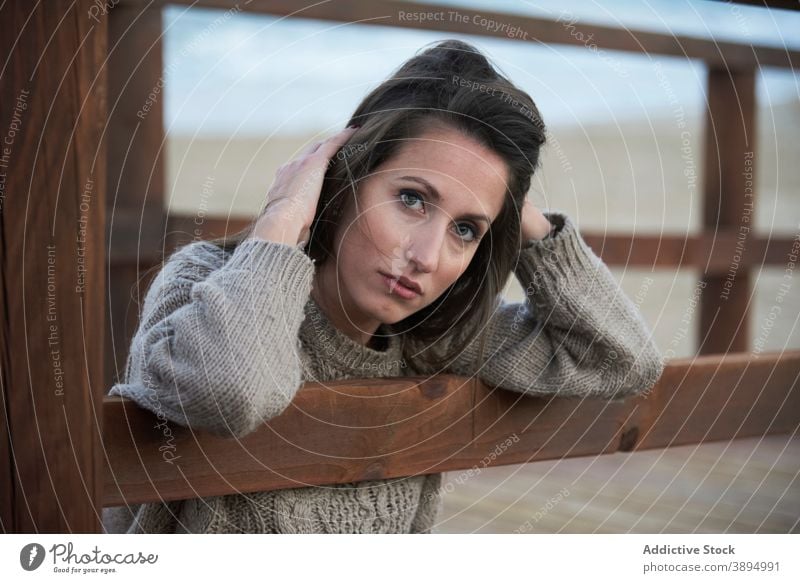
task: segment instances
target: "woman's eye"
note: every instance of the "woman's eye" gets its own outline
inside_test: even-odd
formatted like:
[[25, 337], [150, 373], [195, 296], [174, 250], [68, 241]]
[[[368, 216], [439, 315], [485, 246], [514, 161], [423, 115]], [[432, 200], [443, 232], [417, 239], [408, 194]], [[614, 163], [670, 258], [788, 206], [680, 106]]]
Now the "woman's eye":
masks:
[[[461, 223], [456, 225], [458, 231], [460, 236], [466, 240], [467, 242], [471, 242], [477, 239], [477, 233], [476, 229], [469, 224]], [[463, 228], [466, 230], [461, 230]]]
[[[401, 201], [405, 206], [414, 210], [420, 210], [421, 207], [413, 206], [416, 200], [421, 203], [425, 200], [416, 191], [410, 190], [401, 190], [399, 194]], [[411, 201], [409, 204], [409, 198]]]
[[[422, 210], [424, 207], [424, 198], [415, 190], [404, 189], [399, 192], [399, 198], [404, 206], [412, 210]], [[478, 238], [478, 230], [472, 225], [468, 223], [459, 223], [455, 225], [458, 236], [468, 242], [477, 242]], [[414, 206], [418, 204], [423, 206]]]

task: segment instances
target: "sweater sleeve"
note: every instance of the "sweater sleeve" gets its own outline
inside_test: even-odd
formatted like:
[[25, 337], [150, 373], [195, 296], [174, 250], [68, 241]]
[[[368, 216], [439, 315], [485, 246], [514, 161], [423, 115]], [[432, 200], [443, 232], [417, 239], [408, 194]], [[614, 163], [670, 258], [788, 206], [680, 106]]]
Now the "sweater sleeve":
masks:
[[521, 250], [515, 273], [525, 291], [526, 299], [521, 304], [498, 300], [498, 307], [484, 330], [486, 335], [485, 364], [478, 369], [479, 334], [452, 363], [449, 372], [467, 376], [477, 375], [488, 384], [531, 395], [588, 396], [618, 400], [650, 389], [659, 378], [664, 368], [663, 360], [639, 311], [624, 294], [603, 262], [587, 245], [567, 215], [554, 211], [543, 214], [557, 226], [551, 237], [540, 240], [529, 240]]
[[132, 342], [124, 382], [113, 386], [109, 394], [129, 398], [160, 417], [197, 430], [206, 430], [219, 435], [241, 437], [287, 408], [302, 382], [298, 343], [288, 339], [297, 338], [310, 292], [314, 270], [313, 261], [298, 248], [262, 239], [248, 239], [241, 243], [221, 266], [221, 250], [206, 242], [193, 243], [176, 252], [157, 275], [146, 294], [138, 328]]

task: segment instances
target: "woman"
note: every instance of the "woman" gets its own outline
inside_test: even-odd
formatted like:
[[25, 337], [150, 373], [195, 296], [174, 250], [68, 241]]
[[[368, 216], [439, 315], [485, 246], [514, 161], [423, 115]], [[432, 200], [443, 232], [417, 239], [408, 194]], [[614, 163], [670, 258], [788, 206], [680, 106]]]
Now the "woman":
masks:
[[[308, 149], [278, 170], [263, 212], [246, 231], [225, 241], [195, 242], [175, 252], [149, 288], [123, 382], [110, 390], [191, 429], [242, 437], [285, 410], [303, 381], [445, 373], [477, 377], [491, 385], [529, 394], [621, 398], [650, 388], [661, 374], [662, 361], [636, 308], [621, 292], [606, 267], [583, 241], [571, 220], [561, 212], [540, 212], [526, 197], [546, 134], [534, 101], [503, 76], [471, 45], [449, 39], [417, 55], [366, 97], [351, 118], [351, 127]], [[394, 532], [431, 532], [439, 509], [441, 474], [225, 496], [107, 509], [104, 520], [108, 532]], [[499, 301], [500, 293], [512, 271], [526, 290], [527, 300], [519, 305]]]

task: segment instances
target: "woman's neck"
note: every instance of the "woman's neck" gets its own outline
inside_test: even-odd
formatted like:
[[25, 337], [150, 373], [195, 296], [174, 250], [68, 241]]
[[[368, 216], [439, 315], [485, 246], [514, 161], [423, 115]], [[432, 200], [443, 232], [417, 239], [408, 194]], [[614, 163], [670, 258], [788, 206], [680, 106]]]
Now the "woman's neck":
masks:
[[311, 296], [335, 328], [354, 341], [367, 347], [380, 350], [374, 346], [383, 344], [383, 339], [374, 336], [380, 325], [380, 322], [361, 313], [353, 307], [351, 298], [346, 294], [346, 290], [336, 279], [335, 266], [328, 270], [325, 264], [319, 266], [314, 277]]

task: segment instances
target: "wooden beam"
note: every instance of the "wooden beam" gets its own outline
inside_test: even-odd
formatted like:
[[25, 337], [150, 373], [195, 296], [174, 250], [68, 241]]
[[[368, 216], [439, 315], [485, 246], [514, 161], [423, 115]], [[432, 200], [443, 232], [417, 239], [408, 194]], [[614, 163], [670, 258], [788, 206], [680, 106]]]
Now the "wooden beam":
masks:
[[108, 456], [104, 502], [106, 506], [337, 483], [582, 456], [796, 431], [800, 425], [800, 351], [780, 354], [710, 356], [672, 361], [651, 393], [622, 401], [531, 397], [449, 375], [413, 378], [336, 381], [325, 385], [309, 383], [302, 387], [288, 410], [242, 440], [226, 439], [167, 423], [126, 399], [106, 397], [105, 450]]
[[766, 266], [784, 266], [795, 242], [794, 238], [783, 236], [750, 237], [744, 250], [737, 249], [737, 233], [730, 229], [720, 229], [714, 232], [685, 237], [673, 235], [629, 235], [581, 233], [586, 242], [607, 265], [650, 268], [697, 268], [706, 273], [724, 275], [728, 273], [732, 258], [735, 254], [740, 256], [739, 267], [744, 270]]
[[[252, 0], [247, 3], [231, 0], [121, 0], [124, 5], [155, 10], [166, 4], [181, 4], [195, 7], [225, 9], [278, 16], [404, 28], [512, 39], [544, 45], [556, 44], [578, 46], [595, 51], [600, 49], [652, 55], [674, 56], [691, 59], [701, 59], [712, 65], [724, 65], [730, 67], [771, 67], [796, 68], [800, 62], [800, 51], [747, 44], [743, 44], [596, 25], [573, 19], [567, 10], [559, 11], [556, 19], [527, 16], [447, 5], [387, 0], [345, 0], [300, 4], [291, 0]], [[430, 14], [442, 13], [439, 20], [421, 20], [408, 15]]]
[[[727, 274], [732, 257], [737, 251], [737, 234], [732, 228], [695, 236], [659, 235], [630, 235], [587, 232], [582, 231], [582, 235], [587, 243], [608, 265], [650, 268], [699, 268], [710, 274]], [[111, 250], [111, 261], [129, 261], [138, 258], [143, 264], [152, 265], [161, 261], [175, 249], [198, 239], [204, 240], [231, 235], [243, 230], [250, 222], [249, 218], [204, 216], [200, 225], [192, 215], [171, 214], [167, 218], [166, 229], [159, 223], [145, 224], [139, 214], [133, 213], [117, 224], [130, 232], [145, 231], [147, 236], [159, 237], [165, 241], [154, 255], [147, 256], [134, 238], [130, 247], [120, 245]], [[784, 265], [796, 239], [790, 237], [768, 235], [749, 239], [746, 248], [741, 251], [740, 265], [742, 269]]]
[[634, 413], [626, 423], [625, 432], [635, 432], [637, 437], [631, 441], [635, 450], [661, 448], [775, 434], [793, 434], [800, 428], [800, 351], [774, 353], [710, 355], [672, 361], [650, 394], [637, 397], [632, 403]]
[[108, 143], [108, 189], [106, 239], [109, 250], [109, 307], [105, 324], [108, 341], [105, 351], [105, 384], [107, 389], [122, 376], [130, 342], [137, 326], [144, 282], [140, 282], [142, 268], [147, 269], [161, 250], [165, 217], [163, 149], [164, 145], [163, 112], [165, 76], [162, 53], [162, 26], [161, 11], [142, 10], [128, 6], [115, 6], [108, 12], [109, 112], [109, 121], [105, 136]]
[[708, 74], [708, 111], [706, 123], [706, 146], [704, 164], [704, 201], [703, 218], [704, 232], [712, 234], [723, 230], [729, 239], [721, 271], [703, 269], [704, 293], [701, 299], [699, 339], [698, 345], [700, 354], [710, 354], [747, 351], [749, 347], [750, 329], [749, 307], [753, 296], [753, 282], [748, 266], [742, 264], [742, 257], [752, 245], [754, 237], [755, 177], [755, 70], [734, 71], [712, 68]]
[[[730, 2], [750, 5], [762, 8], [766, 8], [788, 10], [800, 10], [800, 4], [795, 0], [723, 0], [727, 3], [731, 3]], [[774, 15], [779, 19], [780, 15]]]
[[243, 217], [225, 217], [203, 216], [201, 221], [195, 214], [190, 216], [170, 214], [167, 219], [167, 233], [165, 249], [170, 251], [196, 240], [206, 240], [224, 237], [229, 237], [245, 229], [252, 223], [252, 219]]
[[106, 72], [102, 65], [106, 51], [106, 19], [89, 17], [90, 0], [55, 0], [45, 3], [7, 2], [0, 7], [0, 52], [4, 65], [0, 87], [0, 182], [2, 189], [0, 264], [0, 379], [3, 407], [0, 417], [0, 458], [5, 466], [0, 474], [0, 519], [4, 533], [99, 533], [104, 464], [100, 449], [103, 394], [103, 324], [105, 301], [104, 245], [105, 199], [105, 153], [100, 140], [106, 117]]
[[[108, 249], [108, 257], [111, 267], [111, 274], [125, 273], [124, 268], [130, 268], [132, 274], [137, 274], [145, 266], [153, 264], [167, 252], [173, 248], [164, 245], [167, 216], [162, 212], [146, 207], [136, 208], [122, 205], [114, 210], [113, 222], [109, 220], [106, 226], [106, 240], [111, 241], [112, 245]], [[117, 285], [114, 287], [121, 290], [121, 286]]]

